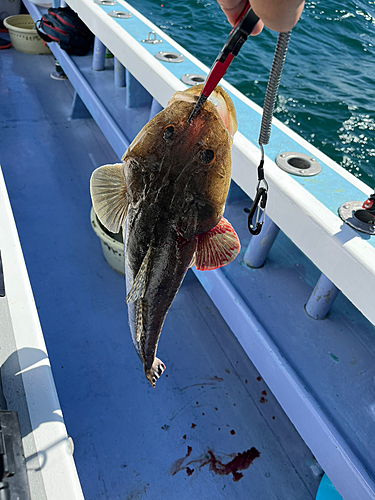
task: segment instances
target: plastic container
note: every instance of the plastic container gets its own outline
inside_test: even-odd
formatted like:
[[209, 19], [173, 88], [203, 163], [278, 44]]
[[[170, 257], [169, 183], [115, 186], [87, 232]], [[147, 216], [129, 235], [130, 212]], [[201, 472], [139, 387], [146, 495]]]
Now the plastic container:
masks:
[[28, 54], [50, 54], [50, 49], [44, 43], [37, 33], [34, 22], [30, 15], [26, 14], [19, 14], [21, 15], [16, 15], [5, 18], [3, 22], [5, 27], [8, 29], [12, 45], [17, 51]]
[[103, 254], [107, 262], [111, 268], [121, 275], [125, 275], [124, 245], [124, 244], [119, 241], [115, 239], [109, 234], [102, 229], [93, 208], [92, 207], [90, 215], [91, 224], [94, 231], [100, 239], [102, 248]]
[[343, 500], [341, 495], [339, 494], [326, 474], [324, 474], [319, 487], [318, 490], [317, 495], [315, 500]]

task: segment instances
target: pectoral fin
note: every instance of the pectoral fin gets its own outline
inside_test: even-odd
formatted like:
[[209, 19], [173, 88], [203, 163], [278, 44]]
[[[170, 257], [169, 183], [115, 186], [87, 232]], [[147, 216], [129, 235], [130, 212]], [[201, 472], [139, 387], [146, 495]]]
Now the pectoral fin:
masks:
[[93, 207], [100, 222], [110, 231], [114, 233], [119, 232], [126, 218], [128, 208], [128, 204], [126, 194], [126, 187], [123, 174], [123, 167], [121, 163], [110, 165], [105, 165], [98, 168], [92, 173], [90, 184], [90, 189]]
[[226, 219], [222, 217], [219, 223], [211, 230], [198, 236], [198, 241], [197, 250], [195, 256], [195, 265], [198, 270], [212, 270], [223, 266], [233, 261], [240, 251], [240, 243], [237, 235], [230, 223]]
[[136, 276], [134, 280], [130, 290], [126, 298], [126, 303], [133, 302], [143, 298], [145, 292], [148, 264], [150, 259], [151, 251], [152, 247], [150, 246], [145, 256]]

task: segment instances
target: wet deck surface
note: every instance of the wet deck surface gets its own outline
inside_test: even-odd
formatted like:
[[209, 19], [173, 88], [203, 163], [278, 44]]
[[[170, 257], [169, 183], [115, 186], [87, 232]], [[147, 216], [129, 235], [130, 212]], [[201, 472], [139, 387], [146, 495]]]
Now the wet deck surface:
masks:
[[30, 56], [10, 50], [0, 52], [0, 160], [9, 193], [50, 358], [66, 426], [75, 444], [75, 460], [85, 496], [88, 500], [157, 498], [172, 499], [233, 499], [238, 498], [303, 500], [315, 497], [319, 478], [314, 475], [314, 459], [195, 277], [190, 271], [169, 312], [163, 330], [158, 352], [168, 368], [154, 391], [144, 377], [142, 367], [133, 349], [127, 324], [124, 279], [107, 266], [102, 255], [99, 242], [90, 225], [89, 179], [93, 169], [102, 164], [114, 162], [118, 160], [92, 119], [69, 120], [73, 91], [69, 83], [52, 80], [49, 75], [53, 70], [53, 56]]

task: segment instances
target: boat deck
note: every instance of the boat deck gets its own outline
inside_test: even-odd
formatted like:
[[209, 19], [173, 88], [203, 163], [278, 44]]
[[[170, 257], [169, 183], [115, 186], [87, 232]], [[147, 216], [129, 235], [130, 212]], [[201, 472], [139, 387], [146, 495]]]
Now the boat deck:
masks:
[[89, 179], [93, 169], [102, 164], [116, 162], [118, 158], [92, 119], [69, 119], [73, 89], [68, 81], [55, 81], [49, 77], [54, 68], [52, 56], [25, 55], [11, 49], [0, 52], [0, 87], [1, 103], [0, 126], [0, 160], [19, 233], [66, 426], [75, 446], [74, 457], [85, 497], [90, 500], [147, 498], [184, 499], [240, 498], [292, 500], [315, 498], [321, 474], [319, 466], [193, 273], [189, 272], [168, 314], [160, 341], [159, 353], [168, 368], [154, 391], [146, 380], [132, 345], [127, 324], [124, 279], [109, 268], [102, 255], [99, 242], [90, 225]]

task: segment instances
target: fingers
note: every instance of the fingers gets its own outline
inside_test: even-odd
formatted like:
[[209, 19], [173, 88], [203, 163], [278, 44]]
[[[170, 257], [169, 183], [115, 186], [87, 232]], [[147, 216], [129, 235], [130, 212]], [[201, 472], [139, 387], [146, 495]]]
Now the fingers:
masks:
[[[279, 32], [286, 32], [293, 28], [297, 22], [304, 8], [304, 0], [251, 0], [250, 3], [255, 13], [260, 19], [252, 33], [253, 36], [258, 35], [262, 30], [265, 24], [269, 29]], [[217, 0], [219, 5], [223, 11], [231, 25], [234, 26], [248, 3], [248, 0]]]

